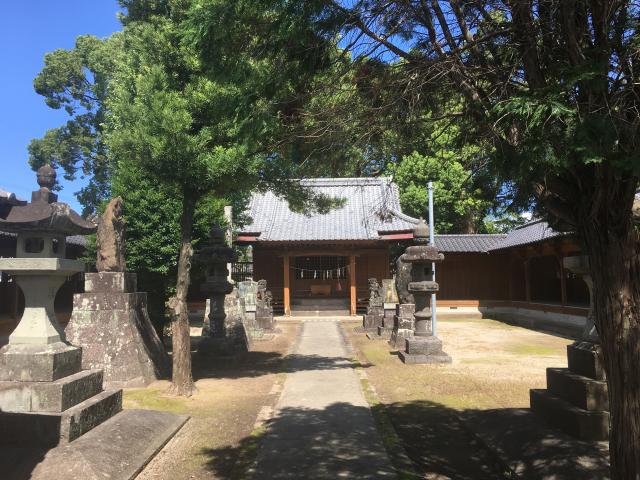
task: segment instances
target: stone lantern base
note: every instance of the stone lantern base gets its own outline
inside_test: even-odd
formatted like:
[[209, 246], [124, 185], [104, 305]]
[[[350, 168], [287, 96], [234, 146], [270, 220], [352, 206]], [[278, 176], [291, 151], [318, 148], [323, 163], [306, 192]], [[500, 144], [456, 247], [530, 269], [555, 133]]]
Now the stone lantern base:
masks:
[[103, 390], [103, 373], [100, 369], [82, 370], [81, 359], [81, 349], [62, 342], [46, 345], [6, 345], [0, 351], [0, 442], [18, 446], [29, 445], [53, 446], [72, 441], [122, 410], [122, 390]]
[[402, 361], [407, 364], [440, 364], [451, 363], [451, 357], [442, 351], [442, 342], [437, 336], [418, 337], [414, 337], [405, 339], [405, 351], [400, 351], [399, 356]]

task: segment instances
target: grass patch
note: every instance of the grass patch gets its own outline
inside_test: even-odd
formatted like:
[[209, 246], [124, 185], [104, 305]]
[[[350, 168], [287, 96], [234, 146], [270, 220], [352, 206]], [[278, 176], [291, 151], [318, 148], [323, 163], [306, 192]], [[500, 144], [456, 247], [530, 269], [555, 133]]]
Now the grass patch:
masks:
[[506, 350], [510, 353], [518, 355], [524, 355], [529, 356], [533, 355], [540, 356], [550, 356], [559, 355], [563, 353], [560, 349], [546, 346], [536, 345], [510, 345]]
[[189, 400], [185, 398], [179, 398], [166, 395], [159, 389], [137, 389], [133, 390], [124, 390], [123, 395], [124, 407], [128, 409], [149, 409], [169, 412], [182, 414], [187, 412], [192, 413], [188, 404]]

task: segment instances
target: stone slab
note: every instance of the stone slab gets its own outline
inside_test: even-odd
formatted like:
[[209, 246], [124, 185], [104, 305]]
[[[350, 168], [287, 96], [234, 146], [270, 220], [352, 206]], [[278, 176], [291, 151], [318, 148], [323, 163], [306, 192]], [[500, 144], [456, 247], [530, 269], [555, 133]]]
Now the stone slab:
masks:
[[406, 364], [448, 364], [452, 362], [451, 357], [444, 353], [438, 354], [427, 355], [421, 354], [410, 354], [400, 350], [399, 355], [400, 359]]
[[585, 410], [597, 411], [598, 410], [609, 410], [609, 404], [608, 391], [606, 382], [575, 374], [564, 368], [547, 368], [547, 387], [549, 391], [555, 395], [568, 401], [575, 406]]
[[106, 293], [107, 292], [134, 293], [137, 289], [137, 276], [135, 273], [115, 272], [100, 272], [96, 273], [85, 273], [85, 292], [89, 293], [98, 292]]
[[558, 430], [549, 427], [528, 409], [498, 409], [494, 410], [469, 410], [460, 414], [463, 424], [480, 443], [492, 453], [498, 462], [505, 470], [508, 478], [558, 480], [606, 480], [610, 478], [609, 469], [608, 446], [607, 442], [586, 442], [578, 440]]
[[72, 407], [93, 396], [98, 394], [102, 391], [103, 375], [101, 370], [85, 370], [52, 382], [0, 382], [0, 410], [7, 412], [40, 412], [59, 413]]
[[145, 466], [183, 426], [188, 420], [188, 416], [150, 410], [125, 410], [94, 429], [71, 444], [58, 447], [48, 452], [43, 461], [36, 466], [31, 477], [32, 480], [57, 480], [61, 478], [89, 480], [130, 480], [135, 478]]
[[551, 394], [548, 390], [532, 389], [530, 395], [531, 410], [547, 421], [549, 425], [556, 427], [579, 439], [593, 441], [604, 441], [608, 439], [610, 418], [609, 412], [603, 411], [590, 411], [579, 408], [566, 401]]
[[10, 344], [0, 349], [0, 381], [47, 382], [57, 380], [63, 377], [77, 373], [81, 370], [81, 349], [61, 342], [47, 345]]

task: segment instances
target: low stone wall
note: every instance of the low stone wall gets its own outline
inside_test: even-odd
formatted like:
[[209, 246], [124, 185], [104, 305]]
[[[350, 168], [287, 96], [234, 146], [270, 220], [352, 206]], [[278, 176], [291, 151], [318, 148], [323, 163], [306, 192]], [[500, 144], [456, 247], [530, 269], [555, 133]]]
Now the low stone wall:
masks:
[[474, 319], [485, 318], [497, 320], [507, 323], [533, 329], [548, 331], [571, 337], [579, 338], [585, 325], [586, 316], [544, 310], [510, 306], [438, 306], [437, 315], [441, 319], [452, 318]]

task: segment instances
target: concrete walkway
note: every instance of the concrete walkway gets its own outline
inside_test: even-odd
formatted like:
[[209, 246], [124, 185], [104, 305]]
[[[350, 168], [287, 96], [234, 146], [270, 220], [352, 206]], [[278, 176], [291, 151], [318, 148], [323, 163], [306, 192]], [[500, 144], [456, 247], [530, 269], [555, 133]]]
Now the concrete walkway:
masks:
[[371, 411], [363, 395], [359, 380], [354, 370], [343, 338], [336, 321], [303, 322], [281, 396], [277, 404], [274, 417], [268, 424], [266, 433], [261, 445], [253, 475], [253, 479], [334, 479], [338, 478], [359, 479], [396, 479], [395, 474], [375, 426]]

